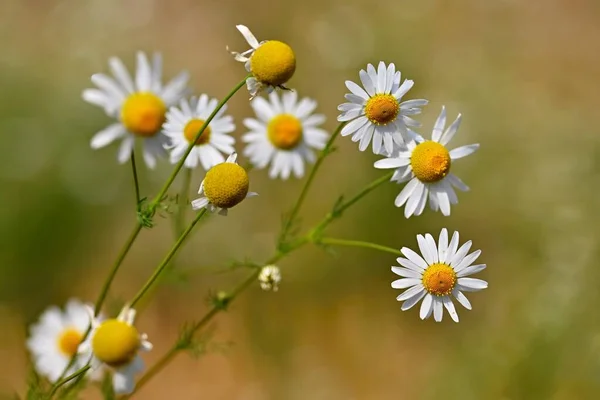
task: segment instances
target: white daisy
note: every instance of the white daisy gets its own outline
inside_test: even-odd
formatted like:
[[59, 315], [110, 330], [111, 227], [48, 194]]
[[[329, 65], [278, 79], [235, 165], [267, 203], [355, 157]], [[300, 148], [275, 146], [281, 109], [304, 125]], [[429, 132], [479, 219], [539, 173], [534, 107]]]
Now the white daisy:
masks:
[[[185, 99], [180, 100], [180, 107], [173, 107], [168, 111], [166, 116], [167, 120], [163, 126], [164, 134], [170, 139], [170, 143], [166, 144], [165, 148], [170, 149], [170, 163], [177, 163], [183, 156], [201, 128], [210, 115], [216, 108], [218, 103], [217, 99], [210, 99], [205, 93], [198, 98], [192, 97], [189, 102]], [[225, 157], [219, 152], [230, 154], [235, 151], [233, 146], [235, 139], [227, 134], [234, 131], [235, 127], [232, 117], [223, 115], [228, 107], [224, 105], [218, 112], [199, 138], [186, 159], [184, 165], [189, 168], [196, 168], [199, 162], [205, 170], [225, 161]]]
[[161, 132], [161, 128], [164, 121], [167, 108], [175, 104], [185, 95], [188, 78], [187, 72], [182, 72], [165, 86], [162, 85], [162, 59], [160, 54], [154, 54], [152, 66], [143, 52], [137, 52], [137, 70], [134, 82], [120, 59], [113, 57], [109, 59], [109, 65], [114, 78], [108, 76], [104, 74], [93, 74], [91, 80], [99, 89], [87, 89], [83, 91], [83, 99], [92, 104], [102, 107], [108, 116], [114, 118], [118, 121], [98, 133], [91, 139], [91, 148], [96, 149], [104, 147], [118, 139], [122, 139], [117, 158], [120, 163], [125, 163], [129, 159], [134, 147], [135, 137], [143, 138], [143, 154], [146, 164], [151, 168], [155, 167], [157, 157], [164, 155], [164, 148], [165, 137]]
[[236, 61], [243, 62], [247, 71], [253, 75], [246, 82], [248, 90], [251, 95], [250, 99], [254, 98], [260, 91], [265, 90], [269, 93], [275, 88], [279, 88], [288, 90], [284, 85], [294, 74], [296, 67], [296, 60], [294, 52], [290, 46], [280, 41], [274, 40], [270, 40], [258, 42], [256, 38], [246, 26], [242, 25], [236, 25], [236, 27], [242, 34], [252, 48], [241, 53], [235, 52], [231, 52]]
[[453, 186], [462, 191], [470, 190], [459, 178], [450, 172], [452, 162], [469, 155], [479, 148], [479, 144], [473, 144], [457, 148], [449, 151], [446, 147], [455, 134], [461, 122], [461, 115], [444, 131], [446, 120], [445, 108], [443, 108], [435, 124], [432, 135], [432, 140], [425, 140], [419, 136], [405, 147], [401, 147], [395, 152], [393, 157], [380, 160], [374, 163], [375, 168], [396, 170], [391, 180], [401, 183], [409, 181], [395, 200], [395, 206], [400, 207], [406, 203], [404, 213], [407, 219], [412, 215], [421, 215], [429, 197], [430, 207], [435, 211], [440, 209], [444, 216], [450, 215], [450, 205], [459, 203]]
[[262, 289], [266, 291], [278, 291], [278, 286], [281, 280], [281, 275], [280, 271], [278, 267], [274, 265], [267, 265], [262, 268], [258, 277], [259, 282]]
[[191, 204], [194, 210], [205, 208], [212, 212], [217, 212], [221, 215], [227, 215], [228, 209], [235, 206], [245, 199], [251, 197], [259, 195], [253, 192], [249, 192], [249, 179], [246, 171], [236, 163], [237, 153], [232, 153], [225, 162], [216, 165], [207, 171], [205, 178], [202, 182], [199, 190], [200, 198], [193, 200]]
[[90, 319], [86, 305], [75, 299], [70, 299], [67, 304], [64, 312], [55, 306], [48, 308], [41, 316], [38, 322], [30, 327], [30, 336], [27, 342], [27, 347], [31, 353], [34, 365], [39, 374], [48, 378], [50, 382], [55, 382], [61, 375], [73, 356], [76, 356], [73, 366], [67, 371], [67, 375], [73, 373], [84, 366], [88, 361], [91, 355], [90, 351], [78, 353], [78, 347], [82, 347], [90, 340], [88, 339], [80, 346], [82, 340], [90, 323]]
[[459, 248], [459, 233], [455, 231], [449, 244], [448, 233], [444, 227], [440, 234], [437, 247], [433, 237], [429, 234], [417, 236], [418, 243], [422, 256], [408, 248], [404, 247], [400, 250], [406, 258], [400, 257], [396, 260], [402, 267], [393, 266], [391, 270], [402, 278], [391, 283], [392, 288], [399, 289], [408, 289], [397, 297], [397, 301], [403, 301], [401, 308], [404, 312], [423, 299], [420, 309], [420, 319], [426, 319], [433, 313], [435, 321], [440, 322], [442, 319], [444, 306], [455, 323], [459, 321], [451, 296], [467, 309], [471, 310], [471, 304], [463, 293], [482, 290], [488, 287], [487, 281], [466, 277], [481, 271], [486, 268], [485, 264], [472, 265], [481, 253], [481, 249], [467, 255], [472, 243], [468, 241]]
[[365, 151], [372, 139], [372, 149], [375, 154], [379, 154], [383, 146], [388, 156], [393, 152], [394, 143], [401, 145], [413, 139], [417, 135], [408, 127], [419, 127], [419, 123], [409, 116], [422, 113], [420, 107], [424, 106], [429, 102], [424, 99], [412, 100], [401, 102], [402, 97], [412, 88], [414, 81], [405, 79], [401, 84], [401, 71], [396, 71], [394, 63], [387, 65], [381, 61], [376, 72], [374, 65], [368, 64], [366, 70], [360, 70], [359, 75], [364, 88], [351, 81], [346, 81], [346, 86], [352, 92], [344, 96], [350, 103], [344, 103], [338, 106], [338, 110], [342, 112], [338, 117], [338, 121], [344, 122], [349, 121], [343, 128], [341, 132], [342, 136], [352, 135], [352, 141], [359, 142], [359, 151]]
[[[93, 354], [91, 365], [94, 370], [103, 366], [110, 368], [113, 372], [113, 387], [116, 394], [131, 394], [135, 387], [134, 376], [143, 370], [145, 366], [143, 361], [139, 354], [142, 351], [146, 352], [152, 350], [152, 345], [147, 339], [147, 334], [140, 334], [133, 325], [136, 311], [126, 306], [116, 319], [108, 319], [103, 321], [93, 320], [90, 347]], [[91, 308], [89, 311], [93, 314]]]
[[307, 98], [297, 101], [297, 92], [287, 92], [283, 94], [281, 101], [277, 93], [273, 92], [269, 96], [270, 102], [260, 97], [254, 99], [251, 103], [258, 119], [248, 118], [244, 120], [244, 125], [251, 131], [243, 136], [242, 141], [249, 143], [243, 152], [257, 168], [263, 169], [271, 162], [269, 176], [274, 179], [279, 176], [284, 179], [288, 178], [292, 171], [297, 178], [301, 178], [304, 174], [304, 160], [311, 163], [315, 162], [315, 155], [312, 149], [320, 150], [324, 148], [328, 137], [327, 132], [317, 127], [325, 121], [325, 116], [320, 114], [312, 114], [317, 105], [316, 101]]

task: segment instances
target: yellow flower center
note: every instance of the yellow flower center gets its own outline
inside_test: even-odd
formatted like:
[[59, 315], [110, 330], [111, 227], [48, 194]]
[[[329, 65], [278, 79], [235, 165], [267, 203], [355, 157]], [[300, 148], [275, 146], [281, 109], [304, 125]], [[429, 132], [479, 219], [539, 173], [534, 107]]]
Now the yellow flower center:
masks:
[[262, 44], [255, 50], [250, 59], [250, 65], [252, 73], [257, 80], [262, 83], [274, 86], [279, 86], [285, 84], [293, 75], [296, 68], [296, 60], [294, 52], [290, 46], [282, 42], [274, 40], [270, 40]]
[[380, 125], [385, 125], [395, 120], [399, 112], [400, 108], [399, 104], [395, 97], [390, 94], [376, 94], [367, 101], [365, 108], [365, 115], [373, 124]]
[[426, 141], [417, 145], [411, 154], [410, 163], [414, 174], [421, 182], [431, 183], [439, 181], [445, 177], [450, 170], [451, 164], [451, 159], [448, 150], [442, 145], [436, 142], [430, 141]]
[[121, 109], [121, 120], [125, 127], [131, 132], [142, 137], [151, 137], [160, 131], [161, 127], [165, 120], [166, 107], [164, 103], [159, 97], [152, 93], [142, 92], [130, 94], [125, 101]]
[[63, 331], [58, 338], [57, 343], [59, 350], [66, 356], [70, 357], [74, 356], [77, 352], [78, 347], [83, 339], [83, 335], [77, 328], [69, 327]]
[[271, 143], [276, 147], [283, 150], [289, 150], [295, 148], [301, 140], [303, 135], [302, 125], [299, 119], [292, 115], [288, 114], [282, 114], [272, 118], [267, 127], [268, 137]]
[[422, 278], [423, 287], [431, 294], [438, 296], [444, 296], [450, 294], [456, 283], [457, 277], [453, 268], [445, 264], [438, 263], [430, 265], [423, 273]]
[[114, 319], [110, 319], [103, 322], [97, 329], [92, 340], [92, 349], [95, 356], [101, 361], [112, 367], [118, 367], [126, 364], [133, 360], [140, 346], [140, 336], [136, 328], [122, 321]]
[[247, 173], [242, 167], [235, 163], [226, 162], [214, 166], [208, 171], [204, 180], [204, 192], [210, 203], [220, 208], [230, 208], [236, 205], [246, 198], [249, 188], [249, 179]]
[[[184, 128], [184, 135], [188, 142], [192, 143], [203, 125], [204, 125], [205, 121], [200, 119], [193, 119], [188, 122]], [[201, 136], [195, 141], [195, 145], [203, 145], [209, 142], [210, 138], [211, 132], [210, 126], [207, 126]]]

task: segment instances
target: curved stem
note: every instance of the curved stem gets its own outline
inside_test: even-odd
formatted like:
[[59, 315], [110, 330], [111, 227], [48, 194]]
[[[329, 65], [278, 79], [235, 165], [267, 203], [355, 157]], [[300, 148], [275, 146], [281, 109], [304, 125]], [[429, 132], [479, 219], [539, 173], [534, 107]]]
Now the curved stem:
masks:
[[[369, 193], [382, 184], [390, 179], [394, 172], [381, 177], [375, 180], [354, 196], [349, 200], [338, 205], [334, 211], [328, 214], [316, 227], [311, 230], [304, 236], [291, 243], [285, 252], [279, 251], [262, 265], [274, 264], [287, 255], [301, 247], [308, 242], [315, 241], [315, 234], [320, 232], [336, 219], [340, 217], [343, 212]], [[122, 400], [128, 399], [132, 396], [152, 378], [171, 362], [171, 361], [182, 349], [177, 343], [160, 358], [158, 362], [143, 375], [137, 384], [135, 390], [132, 394], [122, 397]], [[260, 273], [260, 268], [256, 268], [249, 276], [232, 291], [228, 298], [227, 303], [229, 305], [246, 289], [255, 281]], [[216, 305], [211, 308], [197, 324], [192, 327], [191, 332], [193, 334], [208, 324], [218, 313], [225, 309], [220, 305]]]
[[86, 365], [72, 374], [68, 376], [57, 381], [57, 383], [53, 386], [51, 391], [48, 397], [48, 399], [52, 399], [53, 397], [61, 386], [78, 377], [86, 373], [91, 367], [90, 365]]
[[331, 153], [333, 144], [346, 122], [342, 122], [338, 126], [319, 155], [297, 200], [289, 216], [286, 220], [285, 224], [279, 237], [279, 244], [284, 243], [291, 228], [298, 214], [316, 174], [325, 158]]
[[342, 246], [368, 248], [385, 252], [401, 256], [402, 253], [397, 249], [377, 244], [377, 243], [353, 240], [349, 240], [326, 237], [324, 238], [319, 238], [317, 243], [322, 244], [326, 244]]
[[231, 92], [226, 95], [218, 104], [217, 106], [205, 121], [195, 137], [190, 143], [180, 160], [176, 165], [173, 171], [159, 192], [152, 201], [149, 207], [151, 211], [155, 211], [167, 192], [181, 169], [184, 165], [185, 161], [198, 140], [213, 119], [222, 108], [236, 92], [246, 85], [246, 80], [251, 76], [248, 75], [234, 87]]
[[178, 197], [177, 206], [177, 212], [174, 219], [174, 232], [176, 238], [180, 236], [184, 230], [184, 226], [185, 216], [187, 209], [186, 205], [188, 201], [189, 189], [191, 182], [192, 173], [192, 169], [187, 168], [184, 172], [181, 190]]
[[134, 184], [136, 197], [136, 210], [139, 211], [140, 209], [140, 199], [141, 201], [140, 194], [139, 183], [136, 165], [135, 156], [135, 152], [136, 151], [132, 150], [130, 160], [131, 158], [131, 163], [133, 175]]
[[206, 212], [206, 207], [198, 212], [195, 218], [189, 226], [185, 229], [169, 252], [155, 270], [154, 272], [130, 303], [130, 307], [134, 308], [136, 304], [144, 295], [148, 291], [164, 270], [166, 268], [170, 261], [180, 248], [187, 237]]

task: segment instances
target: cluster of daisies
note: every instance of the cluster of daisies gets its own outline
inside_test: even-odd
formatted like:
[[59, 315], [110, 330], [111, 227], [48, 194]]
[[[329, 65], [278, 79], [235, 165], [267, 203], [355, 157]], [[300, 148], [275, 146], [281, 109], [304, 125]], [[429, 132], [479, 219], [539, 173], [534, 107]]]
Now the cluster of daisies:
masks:
[[[110, 58], [109, 65], [112, 75], [94, 74], [91, 79], [96, 88], [83, 91], [83, 99], [102, 108], [115, 122], [92, 137], [91, 148], [98, 149], [120, 140], [117, 159], [123, 164], [133, 157], [135, 146], [141, 145], [144, 161], [149, 168], [154, 168], [159, 158], [165, 157], [173, 164], [192, 169], [199, 166], [207, 172], [199, 190], [200, 197], [190, 203], [194, 210], [206, 209], [223, 214], [246, 198], [257, 194], [249, 191], [248, 172], [238, 164], [233, 133], [236, 127], [232, 116], [226, 114], [227, 106], [205, 94], [189, 97], [188, 76], [185, 71], [163, 86], [161, 56], [156, 53], [150, 61], [145, 53], [138, 52], [134, 79], [119, 58]], [[404, 186], [394, 201], [397, 207], [404, 207], [405, 218], [421, 215], [427, 205], [447, 217], [458, 200], [455, 189], [465, 191], [470, 190], [451, 170], [453, 163], [478, 149], [477, 143], [448, 150], [448, 145], [457, 132], [461, 122], [460, 114], [447, 128], [446, 111], [443, 107], [433, 127], [430, 140], [417, 133], [420, 124], [415, 118], [429, 102], [424, 99], [404, 99], [414, 84], [412, 80], [404, 79], [394, 65], [381, 62], [359, 71], [360, 84], [347, 80], [346, 102], [338, 106], [341, 137], [350, 136], [361, 152], [371, 147], [374, 154], [385, 157], [373, 163], [376, 169], [393, 169], [391, 181]], [[243, 124], [247, 130], [240, 138], [246, 145], [242, 153], [256, 169], [268, 169], [270, 178], [304, 177], [306, 163], [314, 163], [317, 152], [325, 147], [330, 135], [320, 127], [325, 121], [324, 115], [315, 113], [318, 104], [310, 98], [299, 98], [296, 92], [284, 87], [296, 70], [295, 54], [287, 44], [274, 40], [259, 42], [247, 27], [239, 25], [238, 29], [252, 48], [241, 53], [231, 52], [236, 61], [243, 62], [249, 74], [246, 83], [255, 117], [243, 119]], [[135, 310], [125, 307], [117, 319], [104, 318], [79, 301], [71, 300], [64, 311], [51, 307], [32, 328], [28, 344], [38, 372], [53, 383], [86, 366], [91, 366], [90, 379], [97, 379], [110, 370], [116, 393], [131, 393], [134, 389], [134, 375], [145, 368], [139, 352], [151, 350], [152, 344], [133, 325]], [[435, 321], [442, 321], [444, 307], [452, 320], [459, 322], [453, 299], [469, 310], [472, 305], [463, 293], [487, 288], [487, 282], [469, 276], [483, 270], [487, 265], [475, 263], [480, 254], [479, 250], [469, 253], [472, 241], [460, 245], [458, 231], [450, 237], [447, 229], [442, 229], [437, 242], [431, 234], [417, 235], [419, 253], [404, 247], [392, 271], [401, 278], [392, 282], [392, 288], [405, 290], [396, 299], [402, 302], [401, 310], [408, 310], [421, 301], [419, 316], [424, 320], [432, 315]], [[282, 276], [276, 266], [270, 265], [263, 268], [257, 279], [264, 290], [277, 290]]]

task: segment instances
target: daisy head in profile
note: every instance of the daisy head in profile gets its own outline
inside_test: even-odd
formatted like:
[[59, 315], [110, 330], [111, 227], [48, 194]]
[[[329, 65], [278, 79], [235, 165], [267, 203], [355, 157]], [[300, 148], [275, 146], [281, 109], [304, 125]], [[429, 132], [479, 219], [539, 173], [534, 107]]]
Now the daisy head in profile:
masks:
[[401, 277], [391, 283], [393, 289], [407, 289], [398, 296], [397, 300], [403, 302], [401, 308], [404, 312], [422, 300], [420, 311], [420, 319], [427, 319], [433, 314], [435, 322], [441, 322], [443, 315], [444, 307], [454, 322], [458, 322], [459, 318], [453, 303], [452, 298], [456, 299], [465, 309], [471, 310], [471, 304], [463, 292], [471, 292], [483, 290], [488, 287], [487, 281], [468, 277], [485, 269], [486, 264], [473, 264], [481, 254], [481, 249], [468, 254], [473, 242], [468, 241], [459, 247], [459, 233], [455, 231], [451, 239], [448, 243], [448, 232], [445, 228], [441, 231], [437, 245], [434, 238], [429, 234], [416, 236], [421, 255], [406, 247], [400, 249], [404, 257], [396, 258], [400, 266], [392, 266], [392, 272]]
[[249, 192], [249, 179], [246, 170], [235, 162], [238, 154], [234, 153], [229, 156], [225, 162], [216, 165], [209, 170], [201, 184], [199, 191], [200, 197], [192, 201], [192, 209], [197, 210], [205, 208], [212, 212], [217, 212], [221, 215], [227, 215], [229, 209], [235, 206], [247, 198], [259, 195], [253, 192]]
[[115, 122], [97, 133], [91, 140], [91, 148], [96, 149], [104, 147], [117, 140], [121, 140], [117, 158], [120, 163], [124, 163], [130, 159], [136, 139], [143, 141], [143, 155], [145, 162], [150, 169], [155, 167], [157, 158], [165, 154], [163, 147], [166, 138], [162, 133], [162, 126], [165, 121], [167, 108], [178, 102], [186, 94], [188, 77], [187, 72], [182, 72], [163, 87], [162, 80], [162, 59], [160, 54], [154, 54], [151, 65], [145, 53], [138, 52], [135, 79], [132, 78], [120, 59], [115, 57], [109, 58], [109, 64], [113, 77], [100, 73], [92, 75], [91, 79], [97, 88], [83, 90], [83, 100], [102, 108], [109, 117], [113, 118]]
[[248, 157], [253, 165], [261, 170], [270, 164], [269, 174], [270, 178], [278, 178], [287, 179], [292, 173], [297, 178], [304, 176], [305, 162], [313, 163], [316, 159], [314, 151], [323, 149], [329, 136], [326, 131], [318, 127], [325, 121], [325, 116], [320, 114], [314, 114], [317, 104], [315, 100], [304, 98], [298, 101], [297, 92], [284, 92], [281, 97], [275, 92], [270, 93], [268, 101], [259, 96], [250, 102], [257, 118], [248, 118], [244, 120], [244, 124], [250, 131], [243, 136], [242, 140], [248, 144], [244, 151], [244, 155]]
[[421, 126], [418, 122], [410, 117], [421, 113], [421, 108], [429, 102], [424, 99], [402, 101], [402, 99], [415, 83], [411, 80], [401, 81], [401, 72], [397, 71], [393, 63], [386, 65], [382, 60], [377, 69], [369, 63], [366, 70], [360, 70], [359, 75], [363, 87], [352, 81], [346, 81], [346, 85], [351, 93], [344, 95], [348, 102], [340, 105], [337, 109], [342, 112], [338, 117], [338, 121], [347, 123], [340, 132], [342, 136], [352, 135], [351, 140], [359, 143], [359, 151], [365, 151], [371, 142], [374, 155], [384, 152], [388, 157], [394, 149], [394, 143], [401, 146], [418, 136], [409, 128]]
[[[147, 339], [147, 334], [140, 334], [134, 324], [136, 311], [126, 306], [122, 310], [117, 318], [108, 319], [101, 321], [94, 318], [92, 324], [91, 340], [86, 351], [91, 351], [93, 356], [91, 361], [92, 369], [104, 367], [113, 371], [113, 387], [116, 394], [129, 394], [133, 392], [135, 387], [134, 376], [146, 368], [139, 353], [152, 350], [152, 345]], [[91, 308], [89, 312], [93, 315]]]
[[446, 112], [444, 106], [434, 126], [431, 140], [426, 140], [419, 136], [415, 140], [399, 148], [392, 157], [380, 160], [374, 163], [375, 168], [384, 169], [396, 169], [391, 180], [400, 183], [408, 182], [396, 198], [394, 203], [398, 207], [405, 205], [404, 214], [407, 219], [412, 215], [421, 215], [428, 201], [433, 211], [440, 210], [444, 216], [450, 215], [451, 204], [457, 204], [458, 200], [454, 188], [464, 191], [470, 190], [457, 176], [450, 172], [454, 162], [473, 153], [479, 148], [479, 144], [472, 144], [448, 150], [447, 146], [456, 133], [461, 123], [461, 115], [445, 130]]
[[27, 347], [32, 356], [34, 367], [39, 374], [46, 377], [51, 382], [57, 381], [74, 356], [74, 364], [67, 370], [65, 376], [73, 373], [84, 366], [92, 356], [90, 351], [79, 351], [89, 342], [89, 338], [84, 341], [86, 331], [91, 321], [88, 311], [88, 306], [75, 299], [70, 299], [63, 310], [55, 306], [50, 306], [30, 328], [30, 335], [27, 341]]
[[247, 87], [252, 98], [265, 89], [268, 93], [277, 88], [288, 90], [284, 85], [291, 79], [296, 69], [296, 58], [293, 49], [286, 43], [276, 40], [268, 40], [259, 42], [249, 29], [243, 25], [237, 25], [236, 27], [247, 41], [251, 48], [241, 53], [237, 52], [231, 52], [236, 61], [243, 62], [247, 71], [252, 75], [247, 81]]
[[216, 99], [210, 99], [205, 93], [198, 98], [193, 97], [189, 100], [182, 99], [178, 107], [173, 107], [167, 112], [165, 125], [163, 125], [164, 133], [170, 141], [164, 147], [170, 151], [170, 160], [173, 164], [179, 162], [192, 143], [193, 147], [183, 163], [188, 168], [196, 168], [199, 163], [203, 169], [208, 170], [214, 166], [225, 161], [223, 154], [231, 154], [234, 150], [235, 139], [229, 134], [236, 129], [232, 117], [225, 114], [227, 108], [226, 104], [220, 109], [201, 135], [197, 136], [200, 130], [216, 108], [218, 103]]

